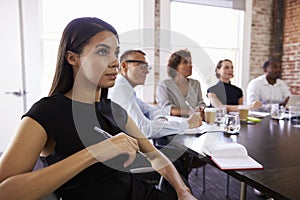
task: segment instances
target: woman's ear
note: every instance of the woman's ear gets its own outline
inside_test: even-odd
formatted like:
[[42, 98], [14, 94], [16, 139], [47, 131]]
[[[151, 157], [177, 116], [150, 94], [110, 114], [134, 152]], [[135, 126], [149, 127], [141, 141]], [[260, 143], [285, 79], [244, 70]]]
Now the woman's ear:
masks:
[[71, 51], [67, 51], [65, 57], [68, 63], [73, 66], [78, 66], [79, 64], [79, 60], [80, 62], [79, 56], [78, 54]]

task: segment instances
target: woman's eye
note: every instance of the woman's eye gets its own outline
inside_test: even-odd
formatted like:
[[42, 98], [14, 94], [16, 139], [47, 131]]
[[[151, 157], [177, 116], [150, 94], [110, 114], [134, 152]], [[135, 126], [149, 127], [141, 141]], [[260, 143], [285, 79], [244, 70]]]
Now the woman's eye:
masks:
[[114, 53], [115, 57], [118, 58], [119, 56], [119, 51], [118, 51]]
[[106, 56], [108, 53], [108, 51], [104, 49], [100, 50], [98, 52], [99, 55]]

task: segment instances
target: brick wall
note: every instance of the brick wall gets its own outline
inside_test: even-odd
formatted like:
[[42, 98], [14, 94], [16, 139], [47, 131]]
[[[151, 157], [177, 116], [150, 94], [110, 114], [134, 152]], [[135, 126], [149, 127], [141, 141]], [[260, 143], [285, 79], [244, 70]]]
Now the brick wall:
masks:
[[251, 31], [251, 39], [250, 62], [250, 69], [249, 80], [250, 80], [264, 73], [262, 67], [263, 63], [268, 59], [271, 53], [271, 46], [272, 20], [272, 12], [273, 0], [253, 0], [252, 18]]
[[274, 55], [274, 42], [279, 39], [283, 41], [282, 48], [282, 60], [283, 74], [282, 78], [288, 85], [293, 94], [300, 94], [300, 0], [288, 0], [284, 1], [284, 22], [282, 39], [275, 35], [276, 21], [273, 21], [277, 13], [271, 13], [276, 7], [277, 0], [253, 0], [252, 20], [251, 41], [250, 66], [250, 80], [262, 74], [263, 74], [262, 65], [271, 55]]
[[282, 60], [283, 74], [283, 78], [289, 86], [292, 93], [295, 94], [300, 94], [300, 1], [296, 0], [285, 0], [285, 20], [284, 24], [283, 45], [283, 55]]

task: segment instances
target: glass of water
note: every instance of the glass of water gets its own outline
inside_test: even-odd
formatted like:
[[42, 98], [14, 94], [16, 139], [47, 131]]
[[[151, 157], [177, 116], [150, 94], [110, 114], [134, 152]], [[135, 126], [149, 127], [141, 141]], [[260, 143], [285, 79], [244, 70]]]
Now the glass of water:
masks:
[[285, 108], [283, 106], [279, 106], [279, 104], [274, 104], [271, 106], [271, 110], [270, 112], [272, 119], [283, 119], [285, 115]]
[[239, 115], [237, 114], [226, 114], [224, 119], [223, 124], [224, 133], [231, 134], [239, 134], [240, 126], [240, 122]]
[[224, 119], [226, 114], [226, 107], [217, 107], [215, 108], [216, 110], [216, 118], [215, 122], [219, 125], [223, 124]]
[[292, 122], [296, 122], [299, 123], [300, 121], [300, 106], [289, 106], [289, 118]]

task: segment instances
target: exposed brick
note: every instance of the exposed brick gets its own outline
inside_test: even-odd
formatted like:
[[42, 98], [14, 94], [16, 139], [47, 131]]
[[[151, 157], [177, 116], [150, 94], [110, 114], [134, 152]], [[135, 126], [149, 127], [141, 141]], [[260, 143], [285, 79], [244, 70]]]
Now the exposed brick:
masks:
[[[300, 94], [300, 0], [286, 0], [284, 3], [285, 10], [284, 11], [284, 23], [282, 39], [283, 43], [282, 50], [283, 48], [282, 63], [283, 71], [282, 78], [290, 87], [291, 92], [294, 94]], [[272, 55], [272, 41], [274, 39], [273, 30], [277, 24], [273, 22], [273, 15], [272, 11], [274, 7], [276, 7], [275, 1], [271, 0], [253, 0], [251, 40], [250, 65], [250, 79], [251, 79], [264, 73], [261, 68], [262, 64]]]

